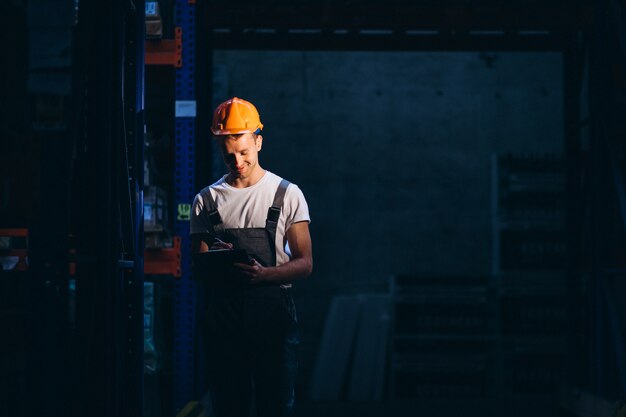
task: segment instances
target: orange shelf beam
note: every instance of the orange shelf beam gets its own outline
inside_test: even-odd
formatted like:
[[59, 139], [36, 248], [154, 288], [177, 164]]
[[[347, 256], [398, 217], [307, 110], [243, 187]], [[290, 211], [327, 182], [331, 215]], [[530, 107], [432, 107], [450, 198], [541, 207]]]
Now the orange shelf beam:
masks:
[[28, 229], [14, 228], [12, 229], [0, 229], [0, 237], [27, 237], [28, 235]]
[[[173, 248], [148, 249], [144, 251], [144, 274], [149, 275], [172, 275], [179, 278], [182, 274], [181, 267], [181, 238], [177, 236], [173, 239], [174, 244]], [[26, 271], [28, 267], [26, 260], [28, 253], [27, 248], [22, 249], [11, 249], [3, 256], [16, 256], [20, 258], [13, 270], [18, 271]], [[28, 229], [0, 229], [0, 237], [28, 237]], [[75, 273], [76, 264], [70, 261], [69, 266], [69, 273], [72, 277]], [[70, 248], [70, 255], [75, 254], [75, 250]]]
[[181, 267], [181, 238], [177, 235], [174, 239], [174, 247], [172, 248], [148, 249], [144, 251], [144, 275], [172, 275], [179, 278], [182, 274]]
[[151, 40], [145, 40], [145, 65], [171, 65], [177, 68], [182, 67], [182, 28], [176, 26], [175, 31], [175, 39]]

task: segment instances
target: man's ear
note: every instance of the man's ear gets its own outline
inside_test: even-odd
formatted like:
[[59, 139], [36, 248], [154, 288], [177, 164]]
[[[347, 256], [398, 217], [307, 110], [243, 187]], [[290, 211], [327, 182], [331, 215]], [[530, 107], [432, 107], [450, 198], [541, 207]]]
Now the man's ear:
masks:
[[256, 140], [255, 139], [257, 151], [260, 151], [262, 147], [263, 138], [261, 134], [257, 135]]

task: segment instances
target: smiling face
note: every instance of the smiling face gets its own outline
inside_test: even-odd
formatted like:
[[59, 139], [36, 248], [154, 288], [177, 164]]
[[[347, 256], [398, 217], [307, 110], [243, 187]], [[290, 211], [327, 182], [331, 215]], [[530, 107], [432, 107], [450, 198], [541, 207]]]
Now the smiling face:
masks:
[[229, 171], [229, 183], [235, 183], [235, 186], [246, 186], [254, 184], [262, 175], [264, 171], [260, 166], [258, 162], [258, 154], [262, 146], [262, 136], [251, 133], [244, 133], [246, 134], [221, 137], [218, 139], [224, 161]]

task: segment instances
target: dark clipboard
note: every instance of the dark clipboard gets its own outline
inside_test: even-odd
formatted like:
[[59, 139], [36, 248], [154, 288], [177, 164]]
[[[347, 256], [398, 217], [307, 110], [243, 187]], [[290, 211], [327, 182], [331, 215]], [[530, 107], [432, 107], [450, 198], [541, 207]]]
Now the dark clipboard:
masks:
[[210, 251], [192, 254], [192, 258], [194, 266], [194, 274], [197, 279], [202, 279], [203, 276], [211, 275], [210, 276], [229, 274], [230, 273], [234, 263], [238, 263], [251, 264], [251, 258], [244, 249], [236, 249], [232, 250], [226, 249], [220, 249]]

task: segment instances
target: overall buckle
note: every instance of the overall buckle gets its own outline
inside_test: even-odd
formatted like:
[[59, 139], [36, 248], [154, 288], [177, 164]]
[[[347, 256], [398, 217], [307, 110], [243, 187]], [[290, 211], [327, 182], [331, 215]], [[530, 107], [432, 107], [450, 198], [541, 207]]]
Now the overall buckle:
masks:
[[277, 223], [280, 215], [281, 209], [277, 207], [270, 207], [268, 211], [267, 220], [273, 222]]

